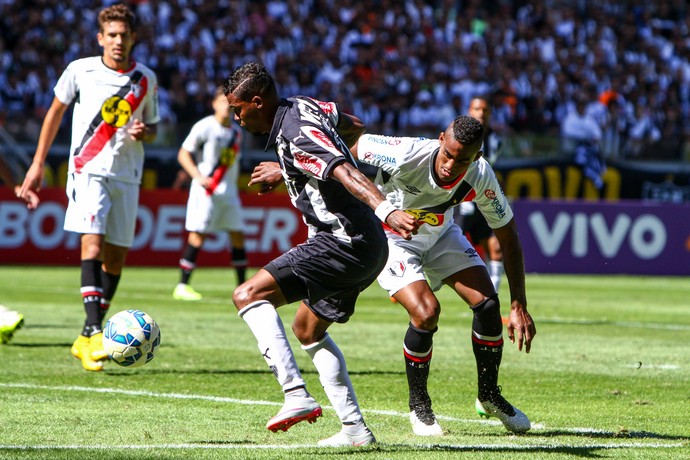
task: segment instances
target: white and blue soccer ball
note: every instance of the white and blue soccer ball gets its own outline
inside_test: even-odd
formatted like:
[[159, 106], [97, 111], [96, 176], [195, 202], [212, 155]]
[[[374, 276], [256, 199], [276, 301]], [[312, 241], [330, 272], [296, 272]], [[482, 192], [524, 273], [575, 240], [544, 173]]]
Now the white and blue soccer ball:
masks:
[[130, 309], [115, 314], [106, 323], [103, 335], [103, 345], [106, 352], [111, 359], [118, 364], [125, 367], [140, 367], [153, 359], [160, 343], [160, 328], [151, 316], [141, 310]]

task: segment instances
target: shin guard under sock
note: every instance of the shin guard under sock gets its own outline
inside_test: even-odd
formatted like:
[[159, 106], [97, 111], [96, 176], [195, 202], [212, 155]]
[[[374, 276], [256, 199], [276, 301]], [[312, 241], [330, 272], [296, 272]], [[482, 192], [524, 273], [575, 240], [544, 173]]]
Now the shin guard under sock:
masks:
[[430, 406], [431, 400], [428, 394], [427, 385], [433, 346], [433, 335], [439, 328], [429, 331], [417, 328], [410, 323], [405, 336], [403, 347], [409, 391], [409, 400], [410, 410], [414, 410], [414, 406], [421, 405], [426, 405]]
[[101, 275], [101, 268], [102, 262], [94, 259], [81, 260], [81, 287], [80, 289], [86, 315], [85, 326], [89, 326], [89, 332], [92, 326], [96, 326], [100, 329], [100, 315], [101, 301], [103, 294]]
[[493, 296], [470, 308], [474, 314], [472, 329], [472, 342], [478, 373], [478, 394], [481, 401], [488, 399], [488, 395], [498, 390], [498, 375], [502, 357], [503, 344], [502, 331], [503, 327], [500, 314], [500, 304], [497, 296]]

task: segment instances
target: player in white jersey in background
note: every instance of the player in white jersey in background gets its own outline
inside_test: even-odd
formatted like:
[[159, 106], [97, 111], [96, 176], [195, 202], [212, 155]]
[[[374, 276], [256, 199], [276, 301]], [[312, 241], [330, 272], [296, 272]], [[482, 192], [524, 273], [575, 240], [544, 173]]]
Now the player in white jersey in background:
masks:
[[433, 293], [445, 284], [455, 291], [471, 308], [473, 315], [471, 339], [478, 372], [478, 390], [475, 408], [480, 415], [498, 417], [507, 429], [514, 432], [523, 432], [531, 429], [529, 419], [502, 396], [498, 381], [498, 372], [502, 357], [503, 339], [499, 300], [484, 263], [453, 219], [453, 207], [464, 201], [473, 200], [494, 230], [504, 252], [504, 260], [511, 296], [508, 335], [513, 343], [517, 334], [518, 349], [529, 352], [536, 329], [527, 308], [523, 254], [512, 211], [490, 165], [482, 157], [483, 130], [480, 121], [465, 115], [456, 118], [440, 136], [438, 140], [363, 134], [352, 150], [359, 160], [378, 168], [376, 184], [394, 206], [415, 214], [420, 224], [417, 234], [409, 241], [387, 228], [389, 256], [385, 267], [378, 277], [379, 284], [408, 311], [410, 322], [404, 340], [404, 353], [409, 391], [410, 420], [415, 434], [423, 436], [443, 435], [442, 430], [433, 412], [427, 386], [433, 343], [440, 313], [439, 301]]
[[228, 232], [232, 248], [232, 261], [237, 273], [237, 285], [244, 283], [247, 263], [244, 243], [242, 207], [239, 197], [237, 182], [239, 174], [239, 161], [242, 138], [242, 129], [232, 120], [229, 106], [222, 87], [218, 87], [212, 101], [214, 113], [196, 122], [178, 152], [178, 161], [192, 179], [188, 201], [185, 227], [189, 234], [180, 262], [180, 280], [173, 293], [174, 298], [180, 300], [200, 300], [203, 296], [192, 288], [189, 283], [200, 249], [210, 232]]
[[[492, 282], [497, 292], [499, 292], [502, 276], [504, 272], [501, 248], [497, 238], [474, 202], [468, 201], [460, 204], [457, 209], [456, 216], [456, 221], [463, 231], [469, 233], [472, 243], [482, 248]], [[475, 118], [481, 122], [484, 128], [483, 142], [482, 147], [483, 156], [489, 163], [493, 167], [496, 160], [500, 154], [502, 147], [502, 142], [497, 133], [493, 131], [490, 125], [492, 111], [488, 99], [481, 95], [471, 98], [467, 114]]]
[[130, 59], [130, 53], [136, 39], [134, 13], [124, 4], [116, 4], [99, 12], [97, 40], [103, 51], [103, 55], [79, 59], [70, 63], [57, 82], [53, 102], [45, 117], [32, 164], [27, 173], [19, 193], [20, 198], [28, 196], [30, 190], [39, 191], [43, 180], [45, 161], [65, 113], [70, 105], [74, 103], [67, 187], [69, 201], [63, 229], [81, 234], [81, 294], [86, 314], [85, 326], [71, 348], [72, 353], [87, 371], [100, 371], [107, 356], [102, 346], [102, 331], [103, 321], [118, 284], [128, 251], [133, 242], [138, 205], [139, 190], [144, 164], [144, 149], [142, 143], [154, 141], [159, 118], [156, 76], [151, 69]]

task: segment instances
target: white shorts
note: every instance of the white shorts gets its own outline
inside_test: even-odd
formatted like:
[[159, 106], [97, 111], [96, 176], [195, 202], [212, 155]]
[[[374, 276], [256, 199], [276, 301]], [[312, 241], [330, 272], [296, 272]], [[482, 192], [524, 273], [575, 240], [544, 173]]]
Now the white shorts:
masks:
[[404, 287], [416, 281], [427, 279], [432, 290], [437, 291], [443, 286], [443, 280], [460, 271], [475, 266], [483, 266], [484, 262], [457, 225], [453, 224], [438, 236], [432, 235], [419, 237], [415, 235], [408, 241], [393, 233], [387, 232], [389, 251], [389, 256], [385, 267], [379, 275], [377, 279], [381, 287], [386, 290], [391, 296]]
[[190, 190], [187, 207], [185, 226], [187, 231], [206, 234], [216, 232], [240, 231], [244, 230], [243, 211], [242, 206], [238, 196], [234, 195], [230, 196], [226, 195], [214, 195], [208, 196], [202, 187], [193, 187]]
[[63, 230], [84, 234], [98, 234], [105, 235], [105, 241], [111, 244], [124, 247], [131, 247], [135, 230], [139, 196], [139, 185], [120, 181], [87, 173], [69, 173], [66, 189], [68, 201]]

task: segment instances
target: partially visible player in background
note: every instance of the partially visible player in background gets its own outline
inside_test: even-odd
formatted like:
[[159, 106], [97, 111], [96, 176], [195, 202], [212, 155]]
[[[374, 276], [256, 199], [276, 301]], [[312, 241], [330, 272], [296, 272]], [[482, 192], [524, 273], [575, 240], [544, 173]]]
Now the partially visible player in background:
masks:
[[180, 262], [180, 280], [173, 293], [174, 298], [180, 300], [200, 300], [203, 296], [192, 288], [189, 283], [202, 245], [209, 234], [215, 232], [228, 232], [231, 244], [232, 263], [236, 270], [238, 286], [245, 281], [247, 262], [244, 243], [242, 207], [239, 197], [237, 182], [239, 174], [239, 161], [242, 139], [242, 129], [232, 120], [229, 106], [221, 86], [215, 92], [212, 103], [214, 114], [203, 118], [194, 124], [178, 153], [178, 160], [183, 169], [192, 179], [188, 200], [185, 226], [189, 234]]
[[[24, 322], [24, 315], [3, 305], [0, 305], [0, 343], [5, 344], [11, 340], [15, 332], [23, 326]], [[15, 180], [15, 177], [5, 157], [6, 153], [0, 151], [0, 185], [4, 185], [11, 189], [15, 195], [19, 195], [20, 187]], [[25, 200], [28, 209], [34, 209], [39, 205], [40, 201], [36, 193], [30, 190], [27, 194]]]
[[144, 143], [155, 139], [159, 119], [157, 77], [151, 69], [130, 59], [130, 53], [135, 42], [135, 15], [125, 4], [115, 4], [99, 12], [97, 40], [103, 51], [102, 55], [75, 60], [68, 65], [55, 86], [55, 96], [44, 120], [33, 161], [19, 192], [21, 198], [28, 199], [32, 190], [39, 190], [43, 180], [46, 157], [59, 129], [63, 117], [70, 105], [74, 103], [71, 144], [66, 192], [69, 200], [63, 229], [81, 234], [81, 295], [86, 314], [86, 319], [82, 331], [71, 348], [71, 354], [81, 360], [84, 370], [100, 371], [107, 356], [102, 344], [103, 321], [119, 282], [129, 248], [133, 243], [138, 206], [139, 190], [144, 164]]
[[[460, 203], [455, 214], [456, 221], [463, 231], [469, 234], [471, 241], [482, 248], [492, 282], [497, 292], [499, 291], [501, 280], [504, 273], [503, 256], [499, 242], [486, 220], [473, 201]], [[484, 129], [483, 143], [481, 148], [484, 157], [489, 163], [492, 168], [502, 149], [502, 141], [498, 134], [492, 130], [490, 125], [492, 109], [487, 98], [479, 95], [471, 99], [467, 114], [481, 122]]]

